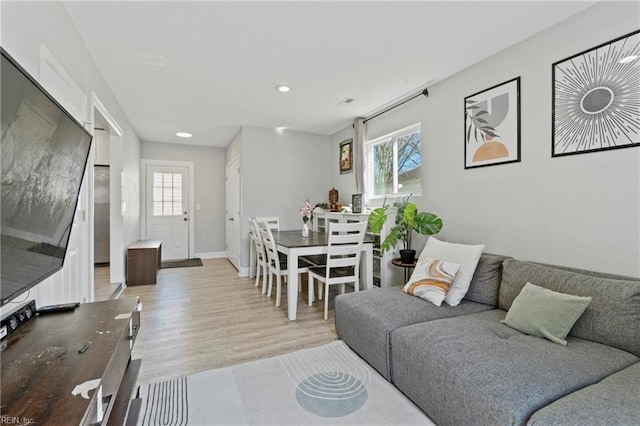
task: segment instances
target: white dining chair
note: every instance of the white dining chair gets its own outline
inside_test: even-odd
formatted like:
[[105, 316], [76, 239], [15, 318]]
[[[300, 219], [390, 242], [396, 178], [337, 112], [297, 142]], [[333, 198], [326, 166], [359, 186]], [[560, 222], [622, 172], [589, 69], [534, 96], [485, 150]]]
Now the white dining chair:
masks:
[[269, 228], [273, 231], [279, 231], [280, 229], [280, 225], [279, 216], [259, 216], [254, 219], [258, 222], [266, 222]]
[[[341, 284], [343, 293], [345, 284], [353, 283], [355, 292], [359, 292], [359, 273], [360, 259], [367, 222], [355, 222], [351, 223], [329, 223], [328, 249], [327, 253], [326, 266], [308, 268], [308, 278], [309, 304], [313, 302], [314, 286], [314, 280], [321, 281], [324, 285], [324, 319], [328, 320], [328, 311], [329, 289], [330, 285]], [[322, 288], [319, 286], [319, 298], [322, 299]]]
[[[271, 229], [267, 221], [261, 220], [257, 220], [258, 227], [263, 241], [268, 263], [269, 274], [268, 288], [266, 292], [267, 296], [271, 297], [273, 285], [273, 277], [276, 276], [276, 307], [281, 306], [282, 282], [284, 277], [288, 276], [287, 261], [286, 256], [279, 252]], [[307, 272], [309, 266], [313, 266], [299, 257], [298, 262], [298, 270], [300, 274]]]
[[254, 218], [250, 222], [250, 235], [255, 248], [256, 256], [256, 274], [255, 287], [259, 287], [261, 275], [262, 277], [262, 294], [265, 294], [267, 289], [268, 271], [268, 262], [262, 237], [258, 227], [258, 224]]

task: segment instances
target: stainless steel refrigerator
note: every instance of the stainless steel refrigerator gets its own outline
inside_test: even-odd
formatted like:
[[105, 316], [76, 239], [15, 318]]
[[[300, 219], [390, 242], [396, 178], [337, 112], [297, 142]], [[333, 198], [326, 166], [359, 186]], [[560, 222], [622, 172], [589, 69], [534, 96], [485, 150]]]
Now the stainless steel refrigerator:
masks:
[[108, 264], [110, 261], [110, 174], [110, 166], [104, 166], [96, 165], [94, 168], [94, 264]]

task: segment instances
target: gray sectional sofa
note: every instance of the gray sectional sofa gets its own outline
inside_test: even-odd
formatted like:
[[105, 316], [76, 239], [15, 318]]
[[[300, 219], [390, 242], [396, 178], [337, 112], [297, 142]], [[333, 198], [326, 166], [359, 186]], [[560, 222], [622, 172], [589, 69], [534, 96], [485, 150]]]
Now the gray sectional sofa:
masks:
[[[482, 254], [465, 300], [455, 308], [445, 305], [438, 307], [424, 300], [401, 292], [400, 287], [368, 290], [336, 297], [335, 317], [338, 336], [417, 405], [438, 425], [580, 425], [601, 424], [640, 425], [640, 280], [593, 272], [521, 261], [504, 256]], [[537, 337], [527, 335], [501, 323], [516, 296], [527, 282], [559, 292], [592, 297], [591, 303], [572, 328], [565, 346]]]

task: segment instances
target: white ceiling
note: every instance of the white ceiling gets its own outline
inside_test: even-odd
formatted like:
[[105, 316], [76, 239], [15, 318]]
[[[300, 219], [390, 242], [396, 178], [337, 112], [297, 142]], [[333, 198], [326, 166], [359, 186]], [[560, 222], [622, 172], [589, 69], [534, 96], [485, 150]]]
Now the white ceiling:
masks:
[[[192, 2], [168, 1], [121, 2], [69, 1], [64, 4], [101, 72], [141, 139], [155, 141], [225, 147], [241, 126], [271, 127], [284, 126], [293, 130], [330, 135], [348, 126], [355, 117], [365, 116], [490, 56], [591, 6], [597, 2], [567, 1], [512, 1], [336, 2]], [[283, 94], [274, 90], [277, 84], [290, 84], [291, 92]], [[192, 132], [194, 136], [189, 141], [175, 136], [176, 131]], [[339, 105], [344, 98], [354, 98], [352, 104]]]

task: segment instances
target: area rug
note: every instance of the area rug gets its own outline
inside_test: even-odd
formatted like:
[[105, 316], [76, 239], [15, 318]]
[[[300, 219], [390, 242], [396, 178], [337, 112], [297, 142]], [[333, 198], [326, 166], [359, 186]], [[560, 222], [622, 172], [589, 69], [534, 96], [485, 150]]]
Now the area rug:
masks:
[[194, 258], [190, 259], [181, 260], [167, 261], [161, 261], [161, 269], [171, 268], [192, 267], [199, 266], [203, 266], [202, 260], [199, 258]]
[[319, 347], [301, 350], [285, 355], [203, 372], [172, 380], [139, 386], [142, 408], [138, 421], [139, 425], [362, 425], [435, 425], [427, 416], [341, 341], [336, 341]]

